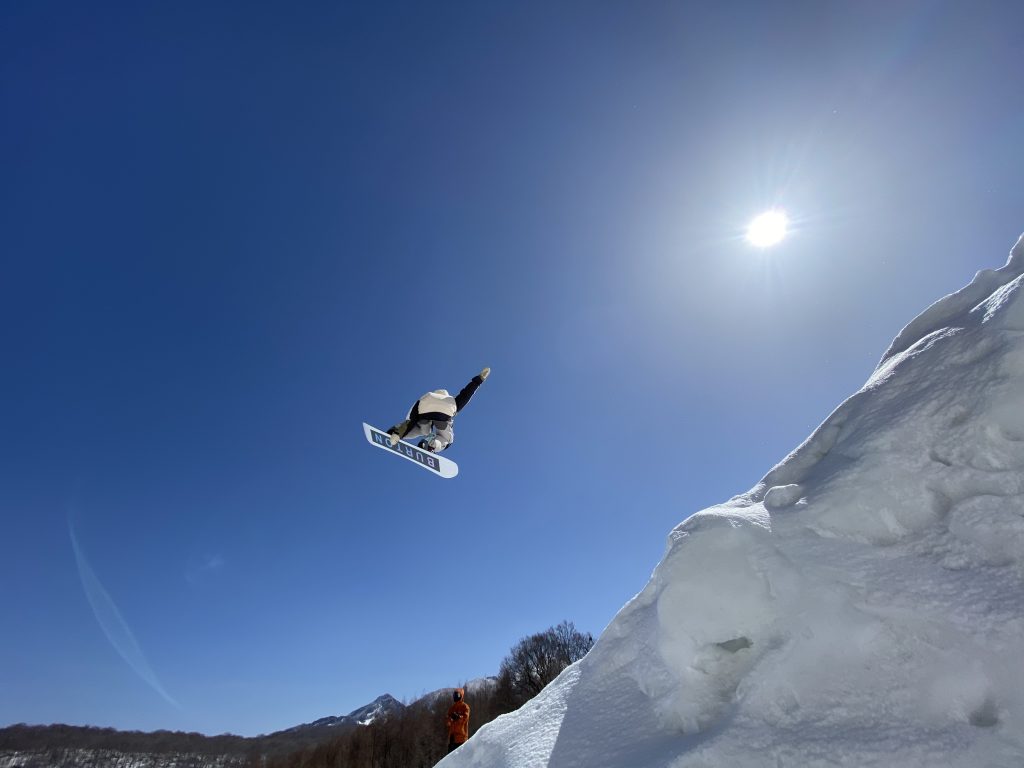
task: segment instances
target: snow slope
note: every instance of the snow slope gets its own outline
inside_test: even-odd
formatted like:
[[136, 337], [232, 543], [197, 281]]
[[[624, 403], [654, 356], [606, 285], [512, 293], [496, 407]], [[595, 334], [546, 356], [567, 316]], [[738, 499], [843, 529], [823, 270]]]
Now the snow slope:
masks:
[[898, 335], [869, 381], [749, 492], [691, 516], [670, 533], [666, 552], [646, 588], [622, 608], [590, 652], [523, 709], [488, 724], [440, 764], [445, 768], [607, 767], [736, 768], [771, 766], [948, 766], [968, 768], [1024, 767], [1024, 271], [1024, 236], [1001, 269], [981, 271], [967, 287], [935, 303]]

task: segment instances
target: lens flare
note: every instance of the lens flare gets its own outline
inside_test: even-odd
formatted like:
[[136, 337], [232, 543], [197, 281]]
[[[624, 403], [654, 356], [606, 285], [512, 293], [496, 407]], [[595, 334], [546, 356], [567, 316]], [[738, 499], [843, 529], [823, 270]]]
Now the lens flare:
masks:
[[749, 243], [760, 248], [765, 248], [775, 245], [785, 238], [788, 231], [788, 218], [783, 210], [770, 210], [759, 215], [752, 221], [748, 227], [746, 236]]

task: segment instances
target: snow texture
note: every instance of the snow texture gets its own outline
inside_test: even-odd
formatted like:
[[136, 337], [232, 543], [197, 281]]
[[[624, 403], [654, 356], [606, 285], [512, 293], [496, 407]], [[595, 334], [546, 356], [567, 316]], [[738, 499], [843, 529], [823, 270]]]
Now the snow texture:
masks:
[[442, 768], [644, 768], [761, 768], [765, 766], [927, 766], [1018, 768], [1024, 764], [1024, 328], [1024, 236], [1003, 268], [979, 272], [968, 286], [934, 304], [899, 333], [865, 386], [837, 408], [813, 434], [746, 493], [689, 517], [670, 533], [666, 553], [645, 588], [621, 609], [590, 652], [526, 706], [481, 728], [465, 745], [441, 762]]

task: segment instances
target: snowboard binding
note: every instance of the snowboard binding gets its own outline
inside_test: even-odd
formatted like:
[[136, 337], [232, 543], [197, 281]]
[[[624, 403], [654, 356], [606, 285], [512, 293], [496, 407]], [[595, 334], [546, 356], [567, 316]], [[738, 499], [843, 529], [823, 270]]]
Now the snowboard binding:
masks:
[[435, 424], [431, 422], [430, 432], [419, 440], [417, 444], [421, 450], [425, 450], [431, 453], [438, 453], [446, 446], [438, 437], [437, 429]]
[[438, 446], [436, 444], [436, 439], [432, 437], [424, 437], [419, 441], [418, 446], [421, 449], [433, 453], [437, 452]]

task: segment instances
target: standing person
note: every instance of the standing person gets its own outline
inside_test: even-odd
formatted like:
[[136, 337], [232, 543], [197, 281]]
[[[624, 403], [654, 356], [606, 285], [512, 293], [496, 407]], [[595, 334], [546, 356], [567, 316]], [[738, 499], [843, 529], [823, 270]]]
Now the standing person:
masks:
[[464, 700], [464, 689], [459, 688], [454, 691], [453, 696], [454, 702], [449, 708], [446, 720], [446, 724], [449, 736], [448, 749], [449, 754], [468, 740], [469, 736], [469, 723], [470, 707]]
[[410, 410], [406, 418], [386, 431], [392, 438], [392, 445], [397, 445], [398, 440], [423, 437], [418, 446], [422, 449], [432, 452], [440, 452], [447, 448], [454, 440], [453, 425], [455, 415], [466, 406], [478, 388], [490, 374], [490, 368], [486, 367], [453, 397], [444, 389], [433, 390], [420, 397]]

